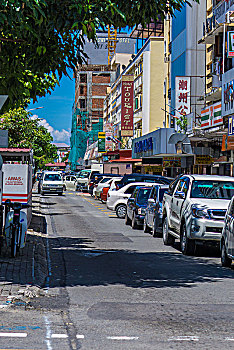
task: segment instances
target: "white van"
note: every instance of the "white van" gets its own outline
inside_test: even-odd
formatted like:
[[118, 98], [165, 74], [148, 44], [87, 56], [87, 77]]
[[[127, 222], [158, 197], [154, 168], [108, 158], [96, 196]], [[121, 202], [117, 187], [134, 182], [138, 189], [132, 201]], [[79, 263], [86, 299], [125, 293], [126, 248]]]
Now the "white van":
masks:
[[55, 171], [45, 171], [43, 174], [43, 178], [42, 178], [40, 191], [41, 195], [43, 195], [47, 193], [57, 193], [58, 195], [62, 195], [63, 193], [63, 187], [64, 185], [63, 180], [60, 173]]

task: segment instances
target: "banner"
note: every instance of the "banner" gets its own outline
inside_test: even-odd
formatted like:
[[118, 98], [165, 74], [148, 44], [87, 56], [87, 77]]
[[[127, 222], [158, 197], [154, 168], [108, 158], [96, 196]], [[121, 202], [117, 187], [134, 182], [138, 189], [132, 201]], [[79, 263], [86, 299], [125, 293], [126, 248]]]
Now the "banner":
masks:
[[108, 151], [112, 151], [113, 143], [113, 124], [111, 123], [106, 123], [105, 126], [105, 150]]
[[233, 31], [229, 31], [228, 34], [228, 57], [230, 58], [234, 57], [234, 33]]
[[101, 153], [105, 153], [105, 132], [99, 132], [98, 135], [98, 152]]
[[133, 107], [134, 85], [134, 76], [132, 75], [124, 75], [122, 78], [122, 85], [121, 106], [121, 135], [122, 137], [127, 136], [133, 136]]
[[175, 94], [176, 98], [175, 105], [175, 113], [176, 117], [180, 118], [180, 117], [185, 115], [190, 114], [191, 104], [191, 98], [190, 81], [190, 77], [183, 76], [185, 77], [176, 76], [175, 79]]
[[219, 102], [207, 107], [201, 111], [201, 128], [203, 129], [213, 127], [220, 125], [223, 125], [223, 119], [221, 115], [221, 102]]

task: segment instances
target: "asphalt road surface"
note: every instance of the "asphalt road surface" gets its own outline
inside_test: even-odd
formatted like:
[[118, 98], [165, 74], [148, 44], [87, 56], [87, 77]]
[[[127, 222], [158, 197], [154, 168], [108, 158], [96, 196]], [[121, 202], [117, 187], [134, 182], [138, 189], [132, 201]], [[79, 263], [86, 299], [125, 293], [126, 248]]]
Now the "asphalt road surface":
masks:
[[41, 211], [47, 222], [47, 233], [44, 237], [46, 257], [48, 272], [43, 286], [44, 295], [33, 298], [27, 305], [16, 304], [8, 308], [0, 305], [0, 349], [78, 349], [94, 350], [112, 349], [230, 349], [234, 348], [234, 269], [221, 268], [217, 252], [200, 250], [197, 257], [184, 257], [176, 247], [164, 247], [161, 238], [154, 238], [140, 230], [134, 230], [119, 219], [102, 204], [87, 195], [68, 191], [62, 197], [50, 195], [42, 198]]

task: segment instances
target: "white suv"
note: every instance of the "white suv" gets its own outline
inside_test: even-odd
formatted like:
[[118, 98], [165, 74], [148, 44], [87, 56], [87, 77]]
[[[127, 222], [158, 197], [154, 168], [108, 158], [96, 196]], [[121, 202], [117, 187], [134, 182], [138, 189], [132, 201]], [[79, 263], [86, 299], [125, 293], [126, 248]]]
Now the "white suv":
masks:
[[109, 190], [107, 197], [107, 208], [111, 210], [116, 211], [116, 215], [120, 218], [125, 218], [126, 212], [126, 207], [129, 196], [130, 197], [137, 186], [152, 186], [156, 184], [154, 183], [139, 182], [135, 182], [127, 185], [118, 190]]
[[59, 172], [53, 171], [46, 171], [42, 173], [44, 174], [43, 175], [40, 190], [41, 195], [43, 195], [46, 193], [58, 193], [56, 194], [61, 195], [63, 194], [63, 190], [64, 184], [61, 176]]
[[175, 238], [180, 239], [181, 250], [183, 254], [194, 254], [196, 243], [208, 243], [219, 244], [224, 224], [224, 219], [230, 200], [234, 193], [234, 178], [225, 176], [199, 175], [182, 175], [169, 185], [169, 190], [164, 194], [163, 203], [163, 240], [165, 245], [174, 243]]

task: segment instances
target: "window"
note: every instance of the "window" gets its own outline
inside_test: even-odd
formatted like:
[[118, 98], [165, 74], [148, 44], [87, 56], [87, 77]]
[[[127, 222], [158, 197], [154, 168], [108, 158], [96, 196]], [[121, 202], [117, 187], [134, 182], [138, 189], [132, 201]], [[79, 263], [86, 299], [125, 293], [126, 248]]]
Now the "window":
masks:
[[138, 98], [135, 98], [135, 108], [137, 111], [138, 107]]
[[156, 192], [156, 188], [154, 186], [151, 191], [151, 193], [149, 198], [151, 199], [155, 199]]
[[60, 175], [58, 174], [45, 174], [44, 181], [60, 181], [62, 180]]
[[136, 185], [132, 186], [131, 186], [123, 193], [128, 194], [132, 194], [136, 187]]
[[234, 182], [229, 181], [229, 182], [224, 181], [200, 180], [194, 180], [192, 184], [191, 194], [191, 198], [198, 198], [219, 199], [226, 199], [230, 200], [234, 194]]
[[143, 205], [147, 203], [150, 193], [151, 189], [149, 188], [145, 189], [139, 189], [138, 196], [137, 195], [137, 200], [138, 204], [139, 204]]
[[80, 95], [83, 95], [84, 93], [84, 86], [80, 86]]
[[86, 107], [86, 103], [85, 99], [82, 99], [78, 102], [80, 103], [80, 107], [81, 109], [85, 109]]
[[86, 74], [80, 74], [80, 82], [82, 83], [86, 83]]

